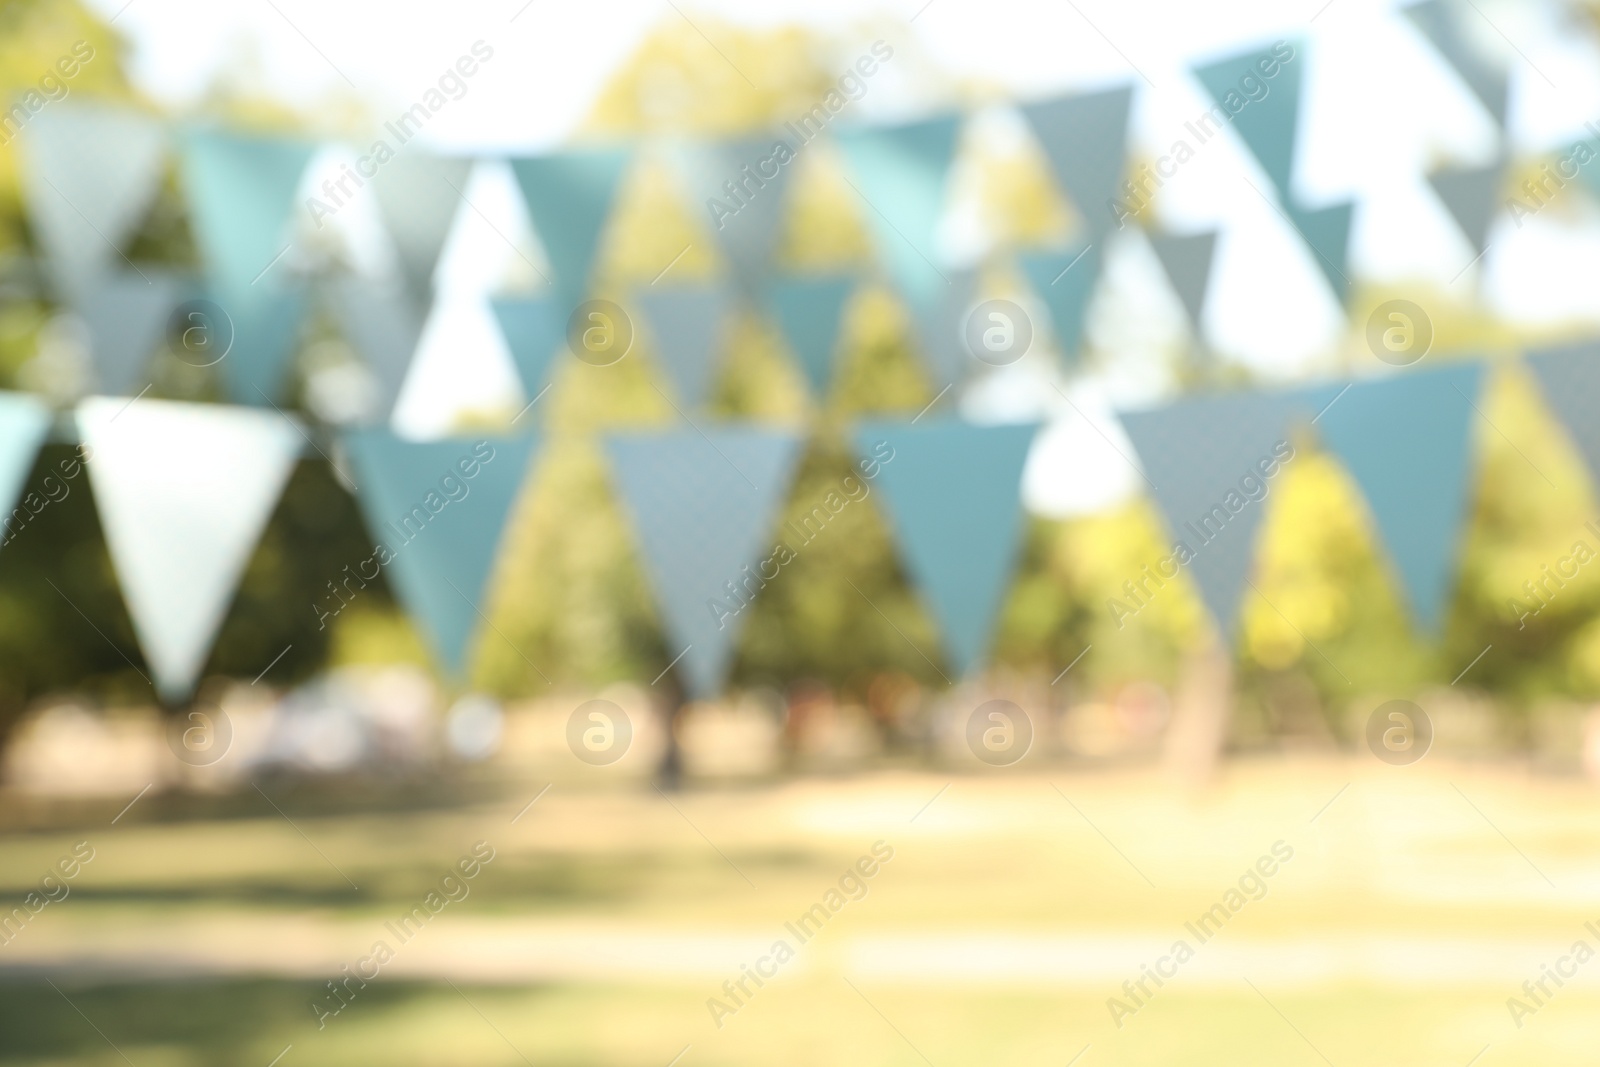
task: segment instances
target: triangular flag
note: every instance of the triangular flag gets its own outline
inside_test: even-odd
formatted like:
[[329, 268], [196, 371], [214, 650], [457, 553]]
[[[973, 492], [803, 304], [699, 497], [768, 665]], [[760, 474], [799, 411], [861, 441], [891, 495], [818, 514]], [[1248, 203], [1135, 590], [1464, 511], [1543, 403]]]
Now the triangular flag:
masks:
[[409, 616], [423, 628], [440, 663], [457, 678], [464, 672], [469, 641], [482, 620], [492, 574], [510, 511], [520, 493], [537, 446], [535, 436], [491, 437], [461, 436], [423, 442], [406, 440], [380, 428], [353, 432], [345, 437], [359, 489], [358, 501], [375, 544], [374, 562], [386, 569]]
[[1081, 351], [1089, 304], [1100, 272], [1101, 257], [1098, 244], [1063, 251], [1037, 250], [1021, 252], [1018, 258], [1029, 283], [1045, 304], [1050, 314], [1057, 344], [1069, 365], [1076, 362]]
[[1347, 304], [1352, 294], [1353, 288], [1346, 272], [1348, 241], [1351, 226], [1353, 205], [1349, 202], [1308, 210], [1298, 208], [1292, 203], [1286, 204], [1286, 211], [1296, 229], [1312, 253], [1312, 257], [1330, 285], [1341, 304]]
[[120, 256], [122, 247], [141, 221], [161, 185], [167, 140], [159, 122], [133, 111], [93, 105], [70, 104], [49, 108], [32, 119], [26, 129], [22, 175], [30, 217], [59, 291], [64, 293], [80, 288]]
[[[676, 154], [697, 211], [703, 210], [707, 225], [731, 266], [734, 282], [750, 293], [758, 292], [760, 284], [770, 272], [773, 255], [781, 233], [793, 165], [780, 163], [773, 153], [776, 137], [755, 136], [722, 141], [711, 141], [682, 146]], [[731, 182], [734, 188], [730, 194], [725, 184]]]
[[547, 386], [555, 357], [566, 343], [561, 316], [552, 295], [541, 294], [533, 296], [505, 296], [491, 298], [490, 304], [515, 366], [526, 397], [530, 402], [539, 396]]
[[194, 283], [148, 265], [136, 273], [115, 272], [92, 276], [72, 297], [71, 308], [87, 328], [100, 393], [119, 394], [135, 391], [149, 381], [144, 376], [151, 356], [163, 338], [170, 317]]
[[1127, 130], [1132, 91], [1129, 86], [1099, 92], [1069, 96], [1023, 105], [1021, 109], [1043, 147], [1056, 177], [1087, 225], [1092, 240], [1097, 242], [1116, 226], [1117, 216], [1108, 206], [1116, 197], [1125, 170]]
[[888, 443], [892, 458], [881, 465], [882, 490], [894, 536], [911, 577], [923, 595], [939, 627], [948, 662], [958, 675], [967, 674], [984, 661], [1019, 550], [1022, 513], [1020, 490], [1023, 469], [1037, 427], [1030, 425], [978, 426], [951, 420], [921, 423], [877, 421], [860, 424], [854, 434], [856, 450], [863, 458], [881, 458], [880, 443]]
[[882, 261], [904, 297], [920, 314], [928, 314], [944, 300], [950, 279], [937, 265], [936, 237], [945, 204], [947, 176], [956, 148], [962, 120], [958, 114], [949, 114], [906, 125], [846, 129], [839, 132], [838, 142], [858, 184], [855, 188], [867, 204], [866, 216]]
[[1213, 231], [1188, 235], [1153, 233], [1148, 235], [1153, 250], [1188, 315], [1196, 336], [1201, 333], [1201, 324], [1213, 261], [1217, 234]]
[[1600, 486], [1600, 420], [1594, 416], [1600, 409], [1600, 341], [1588, 340], [1571, 344], [1545, 348], [1528, 355], [1527, 362], [1539, 384], [1545, 400], [1570, 434], [1585, 462], [1592, 480]]
[[10, 517], [32, 469], [39, 449], [49, 432], [52, 420], [49, 410], [32, 396], [20, 393], [0, 392], [0, 510], [6, 517], [0, 520], [0, 546], [18, 532], [11, 524]]
[[977, 291], [978, 271], [972, 268], [947, 268], [938, 286], [932, 293], [933, 303], [926, 308], [908, 300], [908, 309], [922, 360], [929, 373], [930, 382], [936, 392], [964, 380], [972, 370], [975, 360], [967, 345], [964, 331], [966, 320]]
[[728, 293], [717, 285], [682, 285], [638, 290], [636, 298], [653, 339], [653, 350], [681, 401], [693, 407], [702, 406], [711, 394], [726, 335], [727, 318], [732, 306]]
[[1486, 55], [1463, 30], [1459, 22], [1467, 15], [1461, 6], [1448, 0], [1426, 0], [1402, 9], [1459, 75], [1501, 128], [1505, 127], [1509, 94], [1508, 74], [1504, 66]]
[[470, 159], [401, 153], [380, 167], [372, 180], [376, 201], [397, 254], [401, 273], [409, 290], [425, 302], [431, 288], [433, 273], [457, 212], [472, 165]]
[[563, 302], [571, 309], [586, 298], [600, 239], [610, 216], [615, 196], [630, 158], [630, 152], [622, 147], [571, 151], [543, 156], [511, 159], [511, 167], [552, 270]]
[[209, 274], [233, 292], [250, 286], [267, 271], [288, 246], [290, 231], [289, 221], [300, 179], [315, 149], [312, 144], [296, 140], [243, 135], [215, 130], [195, 130], [183, 137], [183, 166], [195, 237]]
[[387, 421], [399, 397], [421, 336], [424, 317], [407, 294], [393, 287], [354, 277], [346, 277], [331, 282], [327, 288], [333, 314], [343, 335], [363, 359], [374, 377], [377, 389], [375, 413], [379, 422]]
[[304, 287], [297, 284], [280, 287], [263, 282], [235, 294], [217, 293], [214, 299], [231, 320], [231, 344], [217, 366], [226, 392], [235, 403], [257, 406], [272, 406], [282, 398], [308, 306], [308, 295]]
[[715, 697], [725, 680], [737, 636], [748, 616], [743, 609], [765, 583], [760, 567], [770, 548], [769, 536], [777, 511], [785, 499], [800, 453], [800, 438], [789, 431], [727, 425], [687, 430], [617, 436], [605, 444], [618, 489], [627, 506], [667, 632], [668, 652], [682, 666], [687, 691], [697, 699]]
[[295, 424], [279, 413], [228, 406], [93, 397], [82, 401], [76, 413], [81, 436], [94, 453], [88, 469], [108, 548], [134, 627], [160, 695], [171, 703], [192, 692], [245, 567], [304, 445]]
[[[1118, 413], [1134, 446], [1175, 543], [1172, 562], [1191, 572], [1204, 602], [1224, 639], [1231, 642], [1243, 587], [1249, 576], [1257, 536], [1273, 480], [1282, 463], [1292, 458], [1291, 425], [1299, 416], [1314, 417], [1316, 397], [1303, 390], [1255, 392], [1197, 397], [1150, 411]], [[1127, 603], [1130, 613], [1141, 606]]]
[[1449, 167], [1428, 175], [1430, 184], [1476, 252], [1481, 254], [1486, 248], [1487, 231], [1499, 205], [1499, 195], [1504, 177], [1504, 164], [1498, 161], [1482, 167]]
[[[1303, 64], [1296, 55], [1305, 48], [1302, 43], [1297, 50], [1282, 42], [1271, 48], [1237, 54], [1195, 70], [1196, 77], [1230, 119], [1233, 126], [1286, 203], [1293, 199], [1290, 191], [1297, 138]], [[1250, 86], [1266, 86], [1265, 95], [1256, 98]]]
[[825, 398], [829, 393], [836, 364], [838, 338], [843, 311], [856, 285], [856, 278], [848, 275], [818, 275], [814, 276], [790, 276], [777, 279], [767, 287], [767, 299], [787, 343], [795, 355], [816, 398]]

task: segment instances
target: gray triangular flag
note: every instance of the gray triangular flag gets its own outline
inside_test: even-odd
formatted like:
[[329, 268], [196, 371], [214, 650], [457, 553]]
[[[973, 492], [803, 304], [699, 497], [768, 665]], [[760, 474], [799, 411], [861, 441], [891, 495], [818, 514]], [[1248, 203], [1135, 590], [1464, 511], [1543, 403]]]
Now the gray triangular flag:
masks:
[[1498, 195], [1503, 184], [1504, 164], [1498, 161], [1484, 167], [1447, 167], [1428, 176], [1429, 182], [1477, 253], [1485, 252], [1487, 231], [1498, 207]]
[[771, 271], [772, 256], [781, 232], [793, 164], [781, 165], [773, 152], [777, 139], [768, 135], [685, 145], [676, 154], [693, 202], [705, 215], [706, 223], [732, 268], [731, 276], [747, 295], [754, 295]]
[[137, 227], [161, 185], [167, 138], [161, 124], [134, 111], [97, 106], [71, 104], [49, 108], [32, 119], [26, 129], [22, 177], [30, 216], [59, 292], [80, 289], [121, 254], [120, 249]]
[[346, 277], [330, 283], [331, 310], [345, 338], [365, 361], [377, 384], [376, 418], [380, 423], [388, 420], [403, 386], [424, 325], [425, 313], [404, 293], [393, 287], [358, 278]]
[[84, 322], [89, 335], [92, 359], [100, 393], [122, 394], [139, 389], [147, 380], [143, 378], [149, 359], [164, 335], [171, 314], [194, 287], [193, 281], [146, 265], [139, 273], [115, 272], [91, 278], [71, 300], [72, 311]]
[[1056, 176], [1096, 240], [1117, 226], [1117, 216], [1110, 206], [1126, 167], [1126, 139], [1132, 88], [1127, 86], [1100, 92], [1068, 96], [1021, 106], [1045, 151]]
[[678, 398], [687, 405], [698, 408], [709, 398], [726, 336], [726, 322], [730, 307], [729, 295], [719, 286], [711, 285], [647, 288], [638, 292], [637, 299], [653, 339], [653, 351], [675, 388]]
[[472, 164], [470, 159], [402, 154], [380, 167], [372, 183], [383, 221], [397, 251], [402, 276], [413, 295], [424, 299], [430, 291], [433, 272], [457, 211]]
[[1152, 233], [1148, 235], [1152, 247], [1165, 273], [1188, 313], [1192, 325], [1197, 336], [1201, 333], [1201, 322], [1214, 256], [1216, 231], [1187, 235]]
[[1489, 112], [1499, 126], [1504, 130], [1509, 96], [1508, 72], [1502, 64], [1482, 51], [1461, 28], [1461, 20], [1469, 16], [1460, 5], [1449, 0], [1425, 0], [1404, 9], [1406, 14], [1438, 50]]

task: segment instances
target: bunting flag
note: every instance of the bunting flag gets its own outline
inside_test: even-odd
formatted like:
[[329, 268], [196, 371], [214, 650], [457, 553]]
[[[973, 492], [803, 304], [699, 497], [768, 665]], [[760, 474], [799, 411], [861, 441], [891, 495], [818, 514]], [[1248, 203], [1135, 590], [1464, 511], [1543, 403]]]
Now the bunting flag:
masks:
[[552, 270], [562, 301], [570, 310], [585, 299], [592, 276], [600, 239], [611, 212], [615, 196], [631, 156], [624, 147], [573, 151], [511, 160], [511, 167]]
[[[748, 295], [757, 293], [771, 268], [774, 252], [781, 235], [793, 165], [781, 161], [773, 150], [779, 139], [775, 136], [756, 136], [724, 141], [703, 142], [683, 147], [676, 155], [696, 208], [703, 206], [705, 221], [732, 268], [732, 278]], [[785, 147], [782, 159], [792, 159], [792, 150]]]
[[485, 614], [492, 574], [510, 512], [520, 493], [539, 443], [533, 435], [506, 437], [459, 436], [423, 442], [405, 440], [382, 428], [352, 432], [344, 438], [359, 488], [358, 501], [376, 548], [370, 562], [386, 569], [409, 616], [422, 627], [439, 662], [458, 679], [465, 672], [469, 643]]
[[816, 398], [823, 399], [829, 394], [837, 361], [838, 338], [844, 309], [856, 286], [856, 279], [848, 275], [820, 275], [782, 277], [767, 286], [767, 301], [789, 347], [796, 357]]
[[[1030, 425], [977, 426], [952, 420], [930, 420], [920, 425], [904, 422], [865, 422], [854, 433], [856, 449], [861, 458], [881, 461], [882, 492], [897, 545], [940, 630], [947, 661], [959, 677], [982, 665], [1018, 554], [1022, 514], [1020, 491], [1023, 469], [1037, 427]], [[884, 442], [891, 449], [888, 460], [878, 451]]]
[[459, 206], [473, 162], [469, 159], [402, 153], [380, 167], [372, 180], [377, 205], [396, 252], [401, 275], [409, 291], [425, 304], [431, 292], [433, 273]]
[[1567, 345], [1548, 347], [1529, 354], [1527, 360], [1546, 402], [1567, 430], [1581, 455], [1593, 480], [1600, 486], [1600, 419], [1595, 419], [1595, 412], [1600, 409], [1600, 341], [1589, 340]]
[[957, 145], [962, 119], [955, 113], [901, 126], [861, 127], [839, 131], [838, 142], [858, 183], [857, 190], [867, 206], [866, 216], [881, 260], [902, 294], [918, 315], [930, 315], [944, 303], [950, 282], [937, 265], [936, 236], [945, 205], [947, 176]]
[[1506, 124], [1509, 90], [1508, 73], [1502, 64], [1487, 56], [1463, 29], [1461, 23], [1467, 15], [1461, 6], [1448, 0], [1425, 0], [1402, 9], [1452, 67], [1503, 130]]
[[1466, 363], [1319, 390], [1321, 414], [1315, 425], [1328, 449], [1339, 458], [1361, 488], [1390, 561], [1403, 586], [1412, 616], [1424, 632], [1438, 634], [1447, 606], [1466, 513], [1471, 466], [1471, 422], [1483, 375], [1482, 364]]
[[87, 467], [113, 565], [139, 641], [160, 696], [171, 704], [191, 694], [245, 567], [304, 445], [295, 423], [278, 413], [215, 405], [95, 397], [84, 400], [77, 409], [79, 432], [94, 454]]
[[121, 394], [137, 390], [149, 381], [144, 377], [151, 355], [162, 341], [170, 316], [193, 286], [191, 281], [147, 265], [135, 273], [115, 272], [91, 277], [72, 299], [72, 310], [84, 323], [90, 339], [91, 354], [100, 393]]
[[636, 298], [654, 342], [653, 351], [681, 401], [692, 407], [702, 406], [709, 398], [715, 382], [715, 374], [726, 338], [725, 329], [731, 305], [728, 293], [718, 285], [682, 285], [669, 287], [651, 287], [637, 291]]
[[291, 232], [290, 219], [300, 179], [315, 149], [312, 144], [295, 140], [249, 136], [214, 130], [196, 130], [183, 137], [183, 166], [195, 237], [210, 276], [235, 293], [259, 280], [288, 247]]
[[27, 509], [21, 523], [14, 524], [12, 520], [28, 476], [51, 427], [51, 415], [48, 409], [30, 394], [0, 392], [0, 516], [0, 546], [9, 540], [28, 520], [34, 509]]
[[1175, 292], [1184, 306], [1196, 336], [1201, 335], [1203, 313], [1214, 257], [1217, 233], [1212, 231], [1187, 235], [1152, 233], [1148, 235], [1153, 250]]
[[1183, 400], [1162, 409], [1119, 414], [1174, 541], [1173, 550], [1150, 568], [1155, 577], [1134, 576], [1132, 594], [1125, 585], [1111, 605], [1118, 622], [1140, 610], [1154, 592], [1180, 570], [1190, 570], [1204, 602], [1225, 641], [1232, 641], [1243, 587], [1248, 578], [1256, 540], [1276, 474], [1294, 455], [1290, 434], [1294, 421], [1316, 416], [1315, 396], [1303, 390], [1215, 395]]
[[1305, 44], [1292, 47], [1281, 42], [1271, 48], [1232, 56], [1196, 70], [1195, 76], [1230, 119], [1232, 125], [1276, 189], [1283, 203], [1292, 202], [1291, 185], [1298, 127], [1303, 62], [1298, 58]]
[[1497, 161], [1486, 166], [1476, 167], [1448, 167], [1429, 175], [1428, 181], [1475, 251], [1481, 255], [1486, 250], [1487, 232], [1499, 205], [1499, 195], [1504, 179], [1504, 162]]
[[1286, 205], [1286, 211], [1295, 228], [1307, 245], [1318, 267], [1324, 275], [1341, 305], [1346, 305], [1354, 292], [1346, 271], [1348, 242], [1352, 219], [1353, 204], [1347, 202], [1317, 209], [1307, 210], [1298, 208], [1292, 203]]
[[50, 107], [32, 118], [25, 130], [22, 178], [30, 218], [59, 293], [79, 292], [118, 258], [128, 239], [135, 233], [161, 186], [167, 145], [165, 130], [157, 121], [133, 111], [93, 105], [66, 104]]
[[605, 445], [616, 484], [628, 509], [666, 630], [667, 653], [681, 668], [687, 692], [696, 699], [707, 699], [719, 693], [729, 669], [736, 640], [763, 585], [777, 572], [766, 569], [788, 561], [767, 539], [787, 494], [801, 451], [801, 438], [792, 432], [764, 428], [727, 426], [616, 436]]
[[226, 394], [233, 402], [255, 406], [273, 406], [283, 398], [308, 306], [307, 291], [300, 285], [277, 286], [263, 282], [232, 295], [218, 290], [212, 298], [231, 320], [231, 343], [218, 366]]
[[530, 403], [547, 388], [555, 358], [566, 343], [561, 317], [552, 295], [541, 294], [533, 296], [507, 296], [491, 298], [490, 304], [515, 366], [526, 397]]
[[1076, 364], [1081, 353], [1089, 306], [1100, 271], [1101, 257], [1098, 244], [1074, 249], [1025, 251], [1019, 254], [1019, 261], [1030, 285], [1045, 303], [1051, 318], [1057, 345], [1069, 366]]
[[974, 358], [967, 346], [964, 330], [966, 317], [974, 301], [978, 280], [978, 270], [947, 268], [939, 288], [933, 292], [934, 303], [925, 310], [913, 303], [909, 308], [922, 359], [929, 373], [930, 383], [936, 392], [964, 380], [972, 369]]
[[1069, 96], [1023, 105], [1021, 109], [1043, 147], [1056, 178], [1084, 220], [1092, 241], [1099, 243], [1116, 225], [1117, 219], [1109, 204], [1116, 199], [1126, 164], [1127, 127], [1132, 93], [1131, 86], [1094, 93]]
[[387, 421], [400, 395], [421, 335], [425, 316], [403, 290], [359, 278], [346, 277], [335, 281], [327, 288], [333, 313], [345, 338], [362, 358], [373, 375], [377, 386], [376, 414], [379, 421]]

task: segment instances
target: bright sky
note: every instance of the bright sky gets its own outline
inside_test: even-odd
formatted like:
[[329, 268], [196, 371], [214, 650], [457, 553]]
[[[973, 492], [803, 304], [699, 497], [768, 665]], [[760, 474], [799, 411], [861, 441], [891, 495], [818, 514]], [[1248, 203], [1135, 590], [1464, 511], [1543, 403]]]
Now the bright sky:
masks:
[[[1386, 0], [930, 0], [607, 0], [583, 5], [540, 0], [229, 0], [90, 0], [131, 42], [133, 76], [148, 92], [180, 111], [226, 68], [248, 63], [276, 95], [308, 107], [340, 93], [367, 99], [379, 115], [404, 109], [479, 38], [496, 50], [468, 90], [427, 126], [427, 139], [438, 149], [492, 156], [562, 145], [604, 84], [654, 26], [668, 20], [715, 18], [756, 26], [801, 23], [865, 45], [883, 36], [906, 56], [920, 55], [960, 83], [995, 87], [1014, 100], [1123, 83], [1135, 84], [1132, 146], [1147, 156], [1161, 156], [1210, 103], [1188, 71], [1199, 62], [1280, 38], [1304, 40], [1305, 90], [1294, 184], [1308, 208], [1356, 198], [1349, 273], [1361, 279], [1428, 282], [1462, 302], [1480, 298], [1513, 322], [1551, 327], [1599, 322], [1600, 211], [1576, 189], [1519, 228], [1502, 211], [1480, 263], [1428, 186], [1424, 174], [1442, 163], [1485, 163], [1502, 148], [1493, 121], [1405, 17]], [[1063, 380], [1047, 359], [1031, 357], [969, 389], [962, 410], [978, 419], [1043, 418], [1051, 421], [1030, 462], [1024, 493], [1031, 508], [1054, 515], [1096, 510], [1135, 490], [1137, 477], [1112, 448], [1131, 454], [1110, 412], [1159, 400], [1170, 387], [1146, 358], [1188, 329], [1147, 244], [1130, 230], [1115, 239], [1090, 326], [1099, 357], [1093, 370]], [[1157, 213], [1169, 231], [1222, 231], [1204, 328], [1216, 349], [1264, 373], [1294, 379], [1322, 373], [1350, 327], [1309, 254], [1268, 200], [1271, 185], [1231, 132], [1202, 146], [1158, 194]], [[437, 277], [441, 294], [395, 418], [399, 429], [438, 433], [462, 407], [517, 402], [520, 392], [483, 298], [505, 280], [515, 258], [500, 232], [534, 243], [505, 166], [480, 164], [467, 194], [480, 212], [461, 210]], [[1467, 27], [1510, 62], [1512, 92], [1506, 146], [1517, 156], [1564, 148], [1600, 122], [1600, 51], [1591, 33], [1552, 2], [1473, 1], [1481, 15]], [[857, 107], [862, 121], [912, 116], [957, 102], [918, 98], [912, 77], [879, 78]], [[974, 111], [970, 138], [1027, 136], [1014, 110], [1001, 106]], [[954, 203], [941, 250], [951, 260], [973, 257], [983, 244]], [[378, 225], [359, 205], [346, 224], [372, 233]], [[1059, 378], [1073, 404], [1048, 385]]]

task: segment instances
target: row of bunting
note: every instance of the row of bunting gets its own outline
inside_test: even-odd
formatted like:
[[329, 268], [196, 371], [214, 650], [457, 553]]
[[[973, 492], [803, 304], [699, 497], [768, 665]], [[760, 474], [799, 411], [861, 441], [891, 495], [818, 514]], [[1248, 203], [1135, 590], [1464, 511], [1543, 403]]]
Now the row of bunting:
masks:
[[[187, 296], [204, 292], [233, 317], [232, 347], [220, 370], [230, 400], [261, 407], [280, 399], [308, 304], [305, 281], [275, 265], [289, 246], [298, 188], [317, 146], [305, 141], [195, 128], [178, 135], [178, 158], [204, 277], [190, 280], [154, 266], [134, 267], [124, 254], [163, 181], [172, 134], [152, 118], [90, 105], [50, 108], [27, 127], [24, 179], [28, 207], [54, 290], [88, 322], [101, 392], [134, 393], [171, 310]], [[730, 266], [730, 284], [654, 287], [639, 298], [664, 367], [688, 405], [706, 399], [724, 318], [739, 299], [771, 313], [816, 391], [827, 393], [842, 308], [857, 282], [852, 276], [782, 275], [774, 265], [793, 167], [754, 177], [748, 165], [770, 154], [772, 135], [680, 145], [674, 155], [696, 204], [717, 200], [736, 209], [710, 229]], [[959, 113], [901, 125], [840, 128], [833, 136], [870, 210], [865, 212], [883, 268], [911, 311], [928, 371], [938, 385], [958, 381], [971, 364], [962, 348], [958, 319], [973, 298], [973, 274], [938, 267], [932, 255], [962, 126]], [[409, 367], [431, 301], [432, 277], [470, 173], [471, 160], [391, 150], [368, 173], [376, 205], [397, 254], [400, 285], [350, 279], [326, 288], [336, 318], [379, 382], [378, 418], [386, 418]], [[1119, 221], [1111, 203], [1128, 200], [1127, 134], [1132, 88], [1122, 87], [1022, 105], [1061, 191], [1084, 222], [1072, 244], [1019, 252], [1019, 265], [1050, 314], [1058, 349], [1071, 360], [1081, 347], [1087, 306], [1101, 273], [1105, 241]], [[510, 159], [511, 168], [554, 278], [542, 295], [495, 300], [496, 315], [529, 397], [542, 390], [571, 310], [590, 294], [604, 233], [633, 152], [624, 146]], [[1280, 45], [1208, 64], [1194, 73], [1267, 175], [1289, 219], [1342, 302], [1351, 296], [1346, 267], [1352, 203], [1305, 208], [1291, 192], [1304, 64]], [[1504, 121], [1507, 87], [1505, 72], [1482, 59], [1459, 28], [1458, 0], [1427, 0], [1406, 10], [1497, 120]], [[1429, 176], [1442, 201], [1481, 253], [1507, 165], [1504, 158], [1487, 167], [1451, 167]], [[1198, 336], [1218, 235], [1150, 233], [1153, 247]], [[1270, 91], [1258, 100], [1240, 97], [1241, 80], [1271, 69]]]
[[[1174, 541], [1173, 551], [1134, 576], [1117, 594], [1127, 610], [1185, 569], [1222, 634], [1233, 635], [1272, 479], [1307, 430], [1344, 464], [1365, 497], [1383, 550], [1419, 630], [1436, 634], [1446, 611], [1472, 482], [1472, 417], [1486, 372], [1482, 363], [1464, 362], [1378, 379], [1295, 389], [1213, 395], [1121, 416]], [[244, 568], [303, 447], [302, 430], [286, 415], [234, 407], [90, 397], [76, 411], [77, 432], [93, 452], [88, 468], [110, 552], [142, 648], [164, 698], [176, 701], [192, 691]], [[700, 698], [717, 694], [726, 678], [747, 605], [844, 505], [839, 491], [825, 493], [794, 520], [777, 527], [805, 441], [794, 431], [741, 425], [614, 435], [604, 447], [687, 691]], [[383, 572], [448, 673], [461, 676], [485, 612], [505, 528], [539, 451], [538, 435], [411, 441], [369, 428], [343, 438], [358, 484], [358, 500], [374, 542], [372, 554], [331, 576], [323, 603], [307, 606], [323, 621]], [[1020, 486], [1035, 427], [930, 420], [865, 422], [853, 431], [859, 474], [878, 488], [900, 555], [940, 634], [945, 661], [957, 677], [982, 667], [1017, 557], [1022, 519]], [[1532, 354], [1527, 363], [1599, 482], [1600, 432], [1591, 416], [1600, 396], [1600, 342]], [[15, 509], [9, 535], [23, 537], [38, 495], [23, 490], [51, 416], [29, 396], [0, 393], [0, 505]]]

